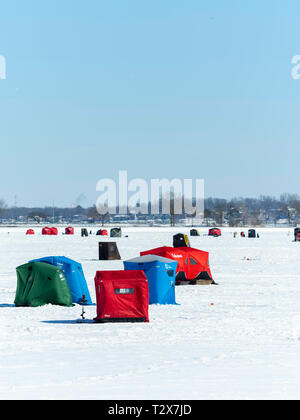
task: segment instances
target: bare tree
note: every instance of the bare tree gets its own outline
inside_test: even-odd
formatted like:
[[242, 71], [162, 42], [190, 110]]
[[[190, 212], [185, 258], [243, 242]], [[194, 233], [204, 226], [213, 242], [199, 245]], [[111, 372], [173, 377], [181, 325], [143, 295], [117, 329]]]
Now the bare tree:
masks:
[[179, 214], [183, 215], [183, 197], [179, 195], [174, 195], [176, 194], [172, 193], [170, 199], [170, 217], [171, 227], [175, 227], [176, 223], [176, 216], [181, 215]]
[[49, 221], [50, 217], [46, 213], [39, 211], [33, 211], [29, 213], [28, 214], [27, 219], [31, 218], [34, 219], [39, 225], [43, 220], [48, 221]]
[[223, 226], [224, 222], [224, 217], [226, 213], [226, 201], [222, 201], [224, 202], [220, 202], [215, 210], [215, 219], [217, 224], [221, 226]]
[[4, 215], [6, 212], [8, 208], [6, 202], [2, 199], [0, 199], [0, 219], [2, 220]]
[[96, 207], [97, 206], [93, 206], [93, 207], [89, 209], [88, 214], [88, 216], [92, 218], [95, 221], [101, 221], [102, 228], [104, 226], [106, 218], [107, 218], [109, 214], [108, 210], [106, 213], [99, 213], [99, 212]]
[[207, 209], [207, 207], [204, 211], [204, 220], [206, 221], [206, 225], [209, 226], [209, 220], [213, 218], [214, 216], [214, 214], [212, 210], [211, 209]]

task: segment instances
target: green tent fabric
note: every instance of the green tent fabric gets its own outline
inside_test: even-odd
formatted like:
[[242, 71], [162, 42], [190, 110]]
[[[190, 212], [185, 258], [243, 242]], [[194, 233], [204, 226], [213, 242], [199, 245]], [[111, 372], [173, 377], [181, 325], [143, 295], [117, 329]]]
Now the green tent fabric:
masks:
[[17, 267], [17, 287], [15, 300], [14, 304], [18, 307], [24, 306], [37, 307], [49, 304], [64, 306], [69, 307], [73, 306], [70, 289], [63, 271], [54, 266], [46, 263], [37, 262], [33, 262]]

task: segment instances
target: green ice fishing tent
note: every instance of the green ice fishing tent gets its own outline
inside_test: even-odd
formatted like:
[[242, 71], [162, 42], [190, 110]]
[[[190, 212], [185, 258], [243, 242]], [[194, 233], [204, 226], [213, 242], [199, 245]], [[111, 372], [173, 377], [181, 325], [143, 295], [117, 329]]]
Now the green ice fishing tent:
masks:
[[37, 262], [33, 262], [17, 267], [17, 287], [15, 300], [14, 304], [18, 307], [24, 306], [37, 307], [49, 304], [64, 306], [69, 307], [74, 306], [72, 303], [72, 297], [70, 289], [63, 271], [56, 267], [46, 263]]

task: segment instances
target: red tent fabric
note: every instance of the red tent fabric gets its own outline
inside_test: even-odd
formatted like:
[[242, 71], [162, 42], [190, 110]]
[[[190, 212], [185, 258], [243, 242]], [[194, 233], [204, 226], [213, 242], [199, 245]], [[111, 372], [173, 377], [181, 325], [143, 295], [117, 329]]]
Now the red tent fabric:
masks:
[[65, 230], [65, 234], [68, 235], [74, 235], [74, 228], [72, 227], [67, 227]]
[[138, 270], [130, 271], [97, 271], [95, 278], [95, 283], [97, 307], [97, 316], [94, 321], [99, 322], [149, 322], [149, 285], [144, 271]]
[[42, 235], [58, 235], [58, 229], [54, 227], [50, 228], [48, 227], [46, 227], [42, 229]]
[[196, 279], [213, 280], [212, 274], [209, 265], [209, 253], [204, 251], [188, 247], [180, 247], [176, 248], [168, 247], [162, 247], [139, 253], [141, 256], [146, 255], [156, 255], [175, 260], [178, 262], [176, 280], [176, 284], [181, 284], [181, 282], [194, 280]]
[[52, 233], [51, 228], [46, 227], [42, 229], [42, 235], [52, 235]]
[[209, 230], [209, 236], [221, 236], [221, 230], [217, 228], [213, 228]]
[[34, 235], [35, 233], [36, 232], [32, 229], [28, 229], [30, 230], [27, 230], [26, 235]]
[[108, 236], [108, 231], [106, 230], [102, 230], [101, 232], [101, 236]]

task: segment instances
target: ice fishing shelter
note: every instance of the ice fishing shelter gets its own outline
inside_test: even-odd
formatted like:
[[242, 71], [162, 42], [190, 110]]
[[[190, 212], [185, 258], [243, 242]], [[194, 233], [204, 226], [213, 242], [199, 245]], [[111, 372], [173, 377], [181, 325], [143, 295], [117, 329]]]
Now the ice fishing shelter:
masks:
[[222, 236], [220, 235], [222, 234], [220, 229], [218, 228], [211, 228], [213, 229], [209, 229], [209, 234], [207, 235], [211, 236], [216, 237]]
[[83, 269], [81, 264], [71, 259], [67, 258], [63, 256], [50, 256], [39, 259], [31, 261], [29, 262], [40, 262], [49, 264], [54, 266], [62, 270], [67, 280], [70, 290], [72, 297], [72, 302], [78, 304], [83, 304], [83, 300], [86, 301], [85, 305], [93, 305], [83, 270]]
[[256, 238], [256, 231], [254, 229], [250, 229], [248, 232], [248, 238]]
[[139, 253], [141, 256], [148, 255], [156, 255], [177, 261], [178, 262], [176, 276], [176, 285], [187, 284], [215, 284], [211, 272], [209, 264], [209, 254], [210, 253], [189, 247], [174, 248], [166, 246]]
[[37, 307], [49, 304], [69, 307], [73, 306], [71, 292], [65, 276], [62, 270], [49, 264], [38, 262], [32, 262], [21, 266], [17, 267], [17, 287], [15, 299], [15, 305], [18, 307]]
[[99, 236], [108, 236], [108, 231], [104, 229], [101, 229], [97, 231], [96, 235]]
[[294, 231], [295, 242], [299, 242], [300, 240], [300, 228], [295, 228]]
[[44, 227], [42, 230], [42, 235], [58, 235], [58, 229], [54, 227], [48, 228], [50, 227]]
[[180, 233], [173, 236], [173, 246], [174, 248], [183, 247], [190, 247], [190, 243], [187, 235], [185, 234]]
[[190, 232], [190, 236], [197, 237], [195, 236], [200, 236], [200, 234], [198, 230], [196, 229], [192, 229]]
[[65, 230], [65, 235], [74, 235], [74, 228], [72, 227], [67, 227]]
[[81, 237], [88, 237], [89, 236], [88, 231], [86, 228], [82, 228], [81, 231]]
[[45, 227], [42, 229], [42, 235], [52, 235], [52, 231], [51, 228]]
[[143, 271], [97, 271], [95, 278], [95, 287], [97, 303], [97, 316], [94, 320], [99, 323], [116, 322], [149, 322], [149, 289], [147, 277]]
[[26, 235], [35, 235], [35, 231], [32, 229], [28, 229], [26, 233]]
[[121, 256], [120, 256], [116, 242], [99, 242], [99, 260], [121, 260]]
[[124, 270], [143, 270], [148, 280], [149, 288], [149, 304], [176, 305], [175, 294], [175, 281], [177, 266], [177, 261], [154, 255], [147, 255], [125, 261], [124, 262]]
[[122, 232], [121, 228], [112, 228], [110, 232], [110, 237], [117, 238], [123, 237], [122, 236]]

